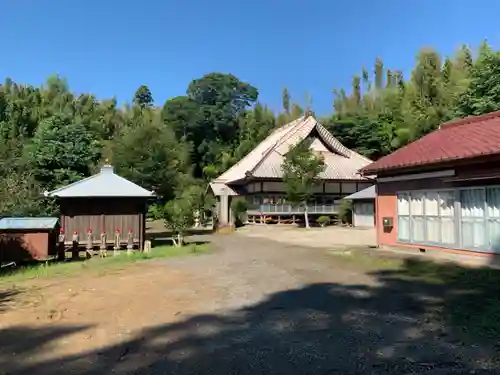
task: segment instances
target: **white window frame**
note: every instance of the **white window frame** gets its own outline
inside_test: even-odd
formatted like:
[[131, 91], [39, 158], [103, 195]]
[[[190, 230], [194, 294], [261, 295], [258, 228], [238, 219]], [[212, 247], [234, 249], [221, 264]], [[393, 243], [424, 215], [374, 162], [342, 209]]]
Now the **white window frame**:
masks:
[[[460, 212], [457, 212], [456, 201], [457, 203], [457, 189], [443, 188], [441, 189], [424, 189], [412, 190], [398, 191], [396, 195], [396, 210], [398, 225], [400, 216], [408, 217], [409, 225], [409, 240], [402, 240], [399, 236], [399, 229], [398, 227], [397, 241], [398, 243], [407, 244], [453, 248], [457, 248], [460, 238], [456, 238], [462, 233], [457, 231], [456, 221], [457, 223], [457, 217], [460, 217]], [[440, 205], [438, 205], [438, 210], [437, 215], [435, 214], [427, 215], [425, 204], [428, 192], [438, 193], [438, 201], [440, 197], [439, 193], [443, 193], [445, 192], [454, 194], [454, 198], [453, 211], [454, 209], [453, 221], [455, 228], [455, 243], [451, 244], [447, 243], [443, 243], [441, 229], [441, 218], [442, 218]], [[418, 193], [423, 195], [422, 206], [422, 213], [416, 216], [422, 218], [423, 221], [424, 241], [413, 241], [413, 227], [412, 229], [413, 222], [412, 217], [413, 219], [411, 204], [412, 194]], [[437, 218], [439, 223], [439, 234], [440, 240], [436, 242], [430, 241], [427, 240], [427, 217]], [[399, 196], [405, 193], [408, 197], [408, 205], [409, 213], [400, 215], [399, 212]]]
[[[397, 192], [396, 197], [396, 219], [398, 223], [398, 225], [397, 242], [402, 243], [411, 243], [411, 225], [410, 227], [411, 213], [410, 209], [411, 201], [411, 196], [409, 192], [407, 191], [400, 191], [402, 192]], [[401, 215], [401, 217], [403, 216], [408, 218], [408, 240], [401, 239], [399, 236], [399, 219]], [[400, 195], [403, 195], [404, 193], [407, 197], [408, 201], [408, 213], [402, 214], [399, 213], [399, 200]]]
[[[490, 242], [489, 231], [490, 219], [488, 211], [488, 189], [499, 189], [500, 185], [497, 184], [493, 185], [489, 185], [465, 187], [434, 189], [426, 189], [404, 190], [396, 192], [396, 220], [399, 220], [399, 213], [398, 196], [401, 194], [408, 194], [409, 202], [411, 202], [411, 194], [416, 192], [420, 193], [435, 192], [453, 192], [454, 196], [454, 212], [453, 219], [455, 231], [455, 244], [434, 243], [425, 241], [414, 242], [412, 239], [411, 216], [411, 203], [409, 209], [409, 215], [400, 215], [409, 217], [409, 225], [410, 241], [400, 240], [398, 234], [397, 239], [397, 243], [427, 246], [436, 246], [446, 248], [474, 251], [490, 252], [494, 251]], [[462, 221], [461, 192], [469, 190], [476, 190], [481, 188], [484, 192], [484, 217], [483, 221], [485, 226], [484, 231], [484, 246], [472, 248], [463, 246], [462, 234], [463, 236]], [[427, 227], [424, 224], [425, 238], [427, 235]], [[424, 216], [425, 218], [425, 203], [424, 206]], [[441, 209], [439, 206], [439, 215]]]

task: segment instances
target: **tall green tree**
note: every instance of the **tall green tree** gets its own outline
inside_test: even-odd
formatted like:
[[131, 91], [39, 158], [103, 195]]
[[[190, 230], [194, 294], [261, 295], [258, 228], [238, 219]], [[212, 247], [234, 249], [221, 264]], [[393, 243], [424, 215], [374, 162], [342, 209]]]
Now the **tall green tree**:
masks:
[[194, 205], [192, 199], [192, 197], [186, 194], [181, 194], [177, 197], [169, 201], [165, 204], [163, 212], [164, 216], [164, 222], [165, 226], [173, 231], [176, 236], [172, 238], [175, 247], [182, 247], [184, 244], [184, 237], [188, 229], [192, 228], [195, 222], [194, 209]]
[[358, 75], [354, 75], [352, 81], [352, 100], [353, 98], [352, 105], [352, 112], [355, 113], [358, 111], [361, 104], [361, 79]]
[[379, 158], [437, 128], [440, 123], [450, 120], [455, 116], [455, 108], [463, 93], [469, 85], [471, 70], [471, 51], [463, 45], [455, 55], [444, 60], [443, 65], [441, 57], [434, 49], [422, 48], [419, 52], [409, 80], [405, 80], [399, 69], [385, 69], [380, 58], [376, 58], [374, 72], [375, 86], [371, 87], [366, 69], [362, 70], [363, 85], [360, 89], [359, 76], [354, 75], [351, 93], [347, 94], [343, 89], [334, 89], [334, 114], [324, 121], [333, 133], [347, 146], [371, 158]]
[[[4, 186], [4, 212], [29, 213], [46, 210], [34, 201], [39, 195], [37, 191], [59, 186], [95, 172], [104, 158], [113, 158], [120, 173], [156, 191], [165, 199], [170, 199], [200, 179], [214, 179], [243, 157], [277, 127], [303, 116], [311, 104], [292, 102], [288, 89], [281, 92], [282, 108], [276, 115], [263, 103], [258, 103], [258, 89], [230, 74], [212, 73], [193, 80], [188, 86], [186, 95], [168, 100], [161, 110], [154, 107], [151, 92], [146, 86], [139, 88], [130, 105], [118, 106], [115, 98], [98, 98], [88, 93], [75, 94], [64, 77], [53, 75], [41, 86], [22, 84], [6, 78], [0, 88], [0, 181]], [[433, 49], [423, 48], [419, 51], [408, 79], [395, 67], [385, 67], [380, 57], [376, 59], [371, 74], [364, 68], [354, 73], [351, 88], [334, 88], [333, 112], [321, 120], [344, 145], [372, 159], [381, 157], [437, 128], [440, 123], [458, 117], [481, 114], [500, 109], [499, 82], [500, 53], [483, 41], [475, 58], [471, 49], [464, 44], [451, 56], [443, 57]], [[9, 193], [11, 186], [20, 186], [18, 195]]]
[[239, 113], [247, 108], [257, 100], [258, 96], [258, 89], [248, 83], [241, 81], [232, 74], [210, 73], [198, 79], [193, 80], [189, 85], [187, 92], [188, 96], [200, 104], [210, 106], [223, 106], [234, 115]]
[[73, 182], [90, 175], [93, 167], [100, 160], [102, 144], [85, 124], [65, 114], [57, 114], [43, 121], [35, 134], [31, 144], [28, 148], [28, 158], [34, 169], [34, 176], [45, 188], [50, 189]]
[[237, 161], [234, 155], [235, 149], [239, 146], [236, 142], [240, 137], [240, 121], [246, 110], [255, 103], [258, 97], [258, 90], [248, 83], [242, 81], [230, 74], [211, 73], [192, 81], [188, 87], [186, 96], [175, 98], [166, 102], [163, 108], [162, 115], [165, 123], [175, 129], [177, 137], [181, 137], [191, 144], [191, 160], [194, 165], [194, 176], [198, 178], [204, 176], [210, 178], [222, 172]]
[[325, 169], [324, 161], [319, 157], [309, 148], [310, 144], [309, 140], [304, 140], [296, 146], [291, 148], [286, 155], [282, 166], [283, 174], [283, 178], [287, 199], [290, 203], [302, 206], [304, 210], [304, 216], [306, 229], [310, 227], [308, 213], [308, 204], [313, 194], [313, 190], [320, 174]]
[[37, 182], [32, 174], [28, 171], [10, 170], [6, 175], [2, 176], [0, 187], [0, 215], [5, 216], [37, 216], [41, 214], [50, 215], [54, 214], [56, 209], [48, 204], [42, 198], [43, 191], [41, 187]]
[[198, 79], [193, 80], [190, 84], [187, 91], [188, 97], [195, 101], [200, 105], [203, 118], [201, 129], [205, 135], [205, 144], [204, 150], [208, 152], [208, 147], [211, 142], [219, 142], [228, 143], [235, 139], [237, 135], [237, 130], [238, 116], [251, 105], [255, 103], [258, 97], [258, 90], [248, 83], [241, 81], [236, 77], [230, 74], [210, 73]]
[[285, 86], [282, 91], [282, 104], [283, 110], [286, 115], [290, 114], [290, 96], [287, 88]]
[[154, 102], [152, 94], [148, 86], [144, 85], [141, 85], [135, 92], [133, 101], [134, 103], [135, 104], [141, 108], [150, 108], [152, 107]]
[[199, 103], [188, 97], [184, 96], [180, 96], [167, 100], [165, 103], [162, 110], [162, 117], [165, 124], [172, 128], [179, 139], [183, 139], [195, 145], [199, 145], [204, 140], [203, 133], [200, 128], [202, 127], [202, 111]]
[[364, 67], [362, 69], [362, 80], [365, 92], [366, 91], [370, 91], [371, 87], [370, 77], [369, 74], [368, 70]]
[[384, 72], [384, 66], [381, 58], [377, 56], [374, 67], [375, 87], [376, 90], [380, 90], [383, 88]]
[[150, 122], [146, 121], [137, 128], [128, 129], [115, 141], [113, 149], [113, 162], [119, 174], [147, 189], [155, 192], [161, 200], [165, 201], [173, 198], [177, 189], [183, 188], [185, 180], [190, 173], [189, 149], [187, 145], [176, 138], [174, 132], [163, 124], [159, 114]]
[[489, 46], [484, 41], [479, 51], [478, 58], [470, 69], [470, 82], [463, 94], [458, 98], [455, 113], [456, 116], [461, 117], [472, 115], [479, 115], [493, 111], [500, 110], [500, 52], [494, 50]]
[[272, 111], [264, 105], [257, 103], [252, 109], [245, 112], [241, 117], [239, 121], [239, 137], [238, 144], [235, 149], [234, 155], [236, 159], [240, 159], [250, 152], [255, 147], [277, 126], [276, 119]]
[[202, 187], [198, 185], [193, 185], [177, 192], [175, 199], [171, 200], [165, 204], [164, 211], [164, 218], [165, 226], [171, 229], [176, 235], [176, 237], [173, 244], [179, 247], [184, 245], [184, 237], [188, 229], [192, 228], [195, 223], [196, 216], [200, 217], [203, 213], [203, 211], [211, 209], [214, 203], [212, 198], [206, 194], [206, 190]]

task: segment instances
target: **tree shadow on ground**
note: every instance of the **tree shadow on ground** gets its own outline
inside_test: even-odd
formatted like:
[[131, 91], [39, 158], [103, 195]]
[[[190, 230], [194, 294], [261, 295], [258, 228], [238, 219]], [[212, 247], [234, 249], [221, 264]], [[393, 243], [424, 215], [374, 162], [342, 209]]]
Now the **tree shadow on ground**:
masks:
[[0, 290], [0, 313], [9, 309], [11, 305], [14, 301], [16, 296], [18, 296], [21, 292], [20, 290], [16, 289], [10, 289], [8, 290]]
[[[165, 231], [146, 233], [146, 239], [151, 241], [152, 246], [159, 246], [166, 245], [168, 246], [173, 245], [172, 236], [173, 236], [173, 232], [165, 230]], [[188, 243], [196, 242], [197, 244], [210, 243], [207, 239], [209, 235], [214, 233], [214, 230], [210, 229], [194, 229], [188, 231], [185, 237], [185, 241]]]
[[[155, 238], [152, 242], [152, 247], [165, 246], [174, 246], [175, 244], [171, 238]], [[211, 242], [207, 240], [191, 240], [189, 237], [184, 239], [184, 244], [187, 245], [201, 245], [208, 244]]]
[[[187, 316], [179, 322], [146, 328], [120, 344], [72, 356], [34, 363], [22, 360], [50, 348], [51, 341], [74, 332], [66, 327], [52, 327], [41, 333], [35, 327], [15, 327], [0, 331], [0, 360], [3, 372], [19, 374], [105, 374], [111, 373], [130, 374], [285, 374], [360, 374], [470, 374], [497, 374], [498, 370], [486, 370], [496, 360], [494, 347], [461, 336], [454, 320], [444, 315], [452, 313], [457, 306], [470, 306], [467, 311], [469, 321], [484, 318], [481, 302], [497, 289], [499, 284], [489, 285], [488, 281], [500, 276], [487, 270], [465, 270], [453, 265], [440, 265], [432, 270], [427, 267], [434, 263], [410, 260], [397, 269], [373, 272], [376, 282], [372, 285], [344, 285], [333, 283], [315, 283], [269, 295], [267, 299], [245, 308], [206, 315]], [[445, 284], [434, 282], [433, 276], [440, 278]]]
[[[57, 325], [59, 326], [35, 327], [29, 327], [19, 326], [0, 330], [0, 374], [8, 374], [15, 373], [15, 370], [11, 370], [13, 364], [22, 366], [24, 362], [30, 357], [34, 357], [43, 353], [50, 353], [52, 344], [58, 339], [62, 339], [70, 335], [89, 328], [91, 326], [73, 326]], [[33, 367], [32, 373], [44, 373]]]
[[466, 336], [481, 337], [496, 340], [500, 337], [500, 270], [486, 267], [474, 268], [446, 262], [435, 262], [414, 258], [404, 259], [402, 266], [397, 269], [372, 272], [372, 275], [388, 289], [393, 290], [398, 293], [419, 294], [426, 300], [426, 306], [430, 300], [434, 300], [441, 318], [446, 325], [456, 327]]

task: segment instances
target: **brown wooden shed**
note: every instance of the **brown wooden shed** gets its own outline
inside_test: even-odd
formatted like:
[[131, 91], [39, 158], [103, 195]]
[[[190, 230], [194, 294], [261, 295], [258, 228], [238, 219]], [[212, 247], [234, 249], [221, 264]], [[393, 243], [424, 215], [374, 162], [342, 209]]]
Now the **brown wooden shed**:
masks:
[[50, 217], [8, 217], [0, 219], [0, 263], [13, 262], [18, 262], [34, 260], [45, 260], [56, 256], [58, 251], [57, 243], [59, 228], [59, 222], [58, 218]]
[[99, 173], [64, 187], [45, 193], [46, 196], [57, 198], [60, 205], [61, 237], [67, 245], [72, 244], [75, 238], [81, 246], [88, 247], [89, 241], [94, 246], [100, 246], [103, 234], [107, 245], [114, 245], [117, 234], [122, 246], [128, 244], [128, 237], [131, 236], [135, 248], [142, 249], [145, 238], [145, 224], [148, 200], [154, 197], [154, 193], [139, 186], [114, 173], [113, 167], [109, 165], [104, 165]]

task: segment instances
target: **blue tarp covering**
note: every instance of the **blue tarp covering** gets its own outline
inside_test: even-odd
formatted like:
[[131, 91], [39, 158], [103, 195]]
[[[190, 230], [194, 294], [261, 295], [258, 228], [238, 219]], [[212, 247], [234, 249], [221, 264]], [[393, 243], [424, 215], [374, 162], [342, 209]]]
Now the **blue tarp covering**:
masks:
[[13, 229], [53, 229], [57, 224], [59, 219], [55, 217], [8, 217], [0, 219], [0, 230]]

